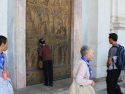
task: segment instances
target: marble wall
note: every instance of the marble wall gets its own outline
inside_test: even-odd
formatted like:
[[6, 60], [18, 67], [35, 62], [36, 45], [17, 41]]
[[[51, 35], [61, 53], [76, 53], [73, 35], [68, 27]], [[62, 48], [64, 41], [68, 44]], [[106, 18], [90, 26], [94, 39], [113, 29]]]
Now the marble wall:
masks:
[[94, 78], [98, 78], [105, 77], [106, 75], [106, 64], [108, 51], [109, 47], [108, 38], [108, 34], [110, 31], [110, 1], [100, 0], [93, 0], [95, 1], [89, 0], [83, 0], [82, 9], [82, 20], [83, 18], [82, 25], [82, 31], [84, 34], [83, 33], [84, 41], [82, 42], [82, 46], [85, 43], [93, 44], [95, 48], [95, 56], [92, 62], [91, 61], [91, 65], [93, 69], [93, 74]]
[[97, 52], [97, 67], [96, 78], [98, 78], [105, 77], [107, 73], [106, 72], [107, 68], [106, 66], [108, 54], [109, 46], [108, 38], [110, 30], [110, 0], [98, 0], [98, 32], [97, 37], [98, 35], [97, 42], [98, 40], [97, 45], [98, 45], [97, 48], [98, 49]]
[[88, 19], [89, 21], [88, 17], [89, 19], [88, 14], [88, 4], [89, 4], [88, 0], [82, 0], [82, 34], [81, 32], [82, 36], [82, 45], [86, 43], [87, 43], [87, 39], [88, 25]]
[[12, 80], [13, 84], [14, 82], [15, 88], [16, 86], [16, 81], [15, 66], [15, 44], [14, 46], [15, 42], [15, 10], [14, 12], [15, 8], [14, 5], [15, 7], [15, 0], [8, 0], [8, 1], [7, 5], [8, 3], [7, 11], [7, 31], [8, 45], [7, 55], [8, 59], [7, 57], [8, 63], [8, 64], [11, 76]]
[[124, 43], [125, 37], [125, 30], [118, 30], [118, 42], [119, 44], [124, 46], [125, 48], [125, 41]]
[[125, 30], [125, 10], [124, 5], [125, 7], [125, 1], [123, 0], [111, 0], [111, 14], [110, 12], [111, 16], [110, 14], [111, 20], [111, 32], [115, 32], [115, 31], [120, 29], [121, 30]]
[[124, 46], [125, 46], [125, 43], [122, 41], [125, 40], [124, 33], [125, 35], [125, 7], [124, 9], [125, 4], [125, 0], [111, 0], [111, 13], [110, 17], [111, 19], [110, 23], [111, 25], [110, 32], [113, 32], [118, 34], [118, 43]]
[[7, 64], [9, 68], [12, 80], [12, 83], [13, 81], [16, 86], [16, 83], [15, 75], [14, 70], [15, 72], [14, 67], [14, 64], [15, 66], [14, 61], [14, 56], [15, 58], [14, 53], [14, 48], [15, 50], [14, 45], [14, 39], [15, 35], [13, 34], [14, 30], [14, 14], [15, 16], [14, 11], [14, 7], [15, 3], [14, 5], [14, 0], [9, 1], [7, 0], [1, 0], [0, 5], [0, 14], [1, 12], [0, 17], [0, 30], [1, 28], [0, 33], [0, 35], [3, 35], [7, 37], [8, 39], [8, 50], [6, 51], [7, 57]]
[[8, 0], [1, 0], [0, 3], [0, 35], [8, 36], [7, 35], [7, 10], [8, 4]]
[[[82, 37], [83, 37], [82, 41], [82, 45], [87, 44], [85, 43], [94, 45], [95, 48], [97, 48], [97, 33], [98, 29], [97, 31], [98, 26], [96, 25], [98, 25], [97, 20], [98, 20], [98, 16], [97, 16], [98, 14], [97, 1], [85, 0], [83, 0], [82, 3]], [[94, 67], [94, 65], [96, 66], [97, 58], [96, 60], [97, 56], [97, 49], [95, 49], [95, 56], [92, 62], [91, 61], [91, 66], [93, 67], [94, 73], [93, 71], [93, 76], [96, 77], [96, 67]]]
[[[124, 43], [125, 37], [124, 38], [125, 34], [125, 6], [124, 8], [125, 4], [125, 0], [111, 0], [111, 14], [110, 12], [111, 16], [110, 14], [111, 22], [110, 23], [111, 25], [110, 32], [113, 32], [118, 34], [118, 42], [117, 40], [118, 44], [119, 44], [125, 47], [125, 41]], [[125, 71], [122, 71], [121, 75], [120, 76], [120, 80], [123, 80], [125, 77]]]
[[[90, 63], [93, 70], [93, 77], [96, 78], [97, 68], [97, 48], [98, 44], [97, 46], [98, 38], [98, 0], [92, 1], [93, 0], [88, 0], [87, 3], [88, 7], [87, 5], [87, 18], [88, 16], [87, 21], [87, 41], [85, 41], [89, 44], [90, 44], [94, 45], [95, 49], [95, 53], [94, 58]], [[83, 17], [84, 19], [84, 15], [83, 13]]]

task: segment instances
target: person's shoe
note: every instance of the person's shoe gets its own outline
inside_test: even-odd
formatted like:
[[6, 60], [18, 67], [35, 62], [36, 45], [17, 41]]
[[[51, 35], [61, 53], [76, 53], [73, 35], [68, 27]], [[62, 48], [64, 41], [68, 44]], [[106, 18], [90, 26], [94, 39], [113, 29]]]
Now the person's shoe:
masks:
[[50, 84], [48, 85], [52, 87], [53, 85], [54, 84]]
[[48, 86], [48, 84], [43, 84], [46, 86]]

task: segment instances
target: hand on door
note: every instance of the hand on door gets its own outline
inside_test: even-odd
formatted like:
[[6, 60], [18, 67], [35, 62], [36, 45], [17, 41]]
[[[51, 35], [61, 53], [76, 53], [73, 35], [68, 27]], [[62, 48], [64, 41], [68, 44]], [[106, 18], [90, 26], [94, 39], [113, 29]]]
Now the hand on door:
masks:
[[41, 68], [43, 68], [43, 64], [42, 61], [39, 61], [38, 63], [38, 67]]

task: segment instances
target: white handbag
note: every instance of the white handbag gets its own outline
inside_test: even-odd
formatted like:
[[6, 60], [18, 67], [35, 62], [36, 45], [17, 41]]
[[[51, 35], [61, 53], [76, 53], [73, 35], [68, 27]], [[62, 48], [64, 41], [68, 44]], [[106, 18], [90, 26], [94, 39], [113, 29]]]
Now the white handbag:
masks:
[[[94, 88], [90, 85], [86, 85], [86, 86], [76, 84], [76, 80], [74, 78], [73, 81], [69, 89], [69, 90], [68, 94], [95, 94]], [[77, 75], [79, 70], [79, 69], [81, 65], [80, 63], [78, 70], [77, 71]], [[87, 76], [87, 73], [86, 74]]]

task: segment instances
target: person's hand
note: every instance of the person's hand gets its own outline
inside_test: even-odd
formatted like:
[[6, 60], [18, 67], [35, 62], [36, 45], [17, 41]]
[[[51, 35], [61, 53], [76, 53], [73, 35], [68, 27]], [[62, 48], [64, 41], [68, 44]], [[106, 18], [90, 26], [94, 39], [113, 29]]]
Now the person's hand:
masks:
[[95, 83], [92, 79], [92, 83], [91, 86], [94, 87]]
[[14, 83], [11, 83], [13, 90], [15, 88]]
[[106, 73], [108, 70], [107, 68]]
[[39, 61], [38, 66], [39, 68], [43, 68], [43, 64], [42, 61]]

